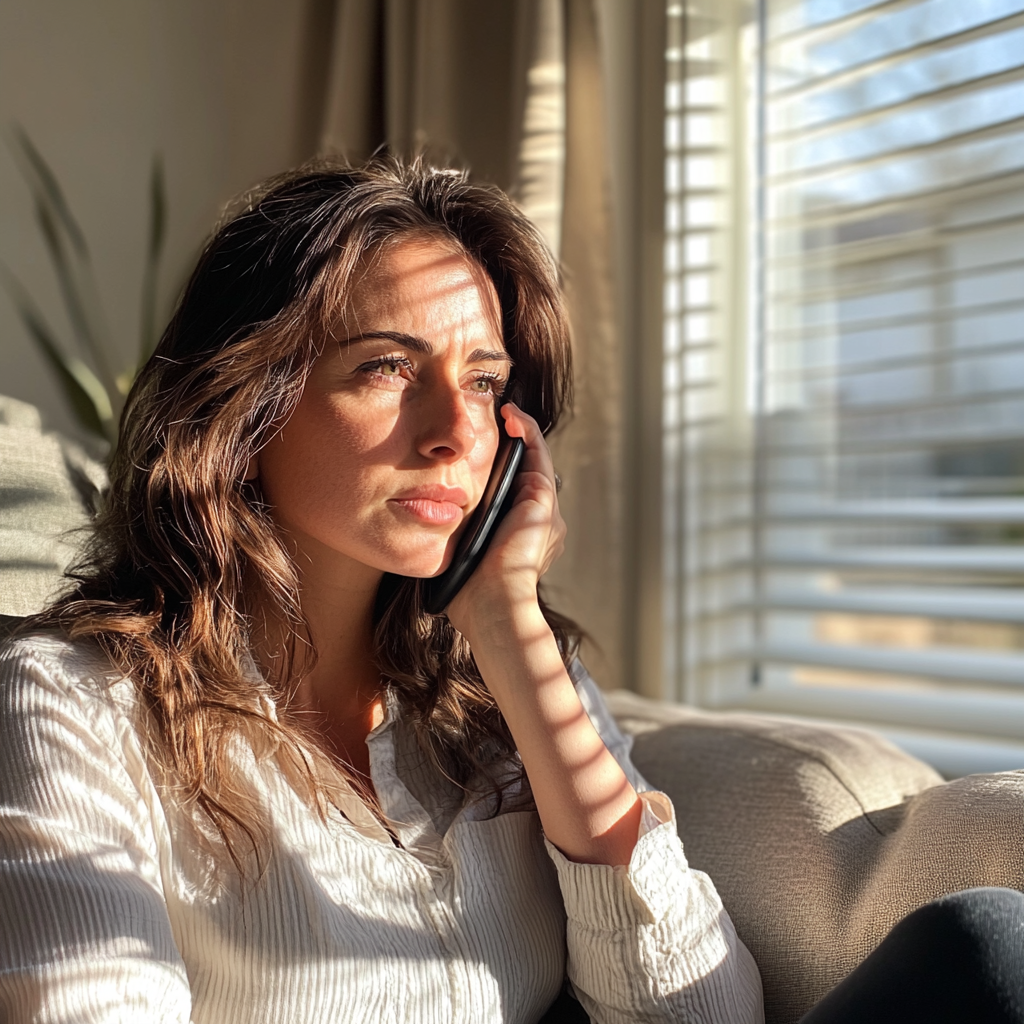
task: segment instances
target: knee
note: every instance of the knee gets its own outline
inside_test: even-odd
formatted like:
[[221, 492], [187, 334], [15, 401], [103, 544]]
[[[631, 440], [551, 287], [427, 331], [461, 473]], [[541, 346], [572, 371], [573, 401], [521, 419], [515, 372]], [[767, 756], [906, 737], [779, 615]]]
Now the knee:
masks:
[[936, 900], [932, 905], [943, 907], [951, 907], [968, 914], [987, 913], [993, 910], [1018, 914], [1024, 911], [1024, 893], [1014, 889], [998, 887], [980, 887], [951, 893]]
[[893, 932], [920, 949], [942, 950], [945, 955], [970, 962], [1009, 963], [1024, 965], [1024, 893], [1006, 888], [976, 888], [950, 894], [916, 910], [897, 925]]
[[1008, 930], [1011, 936], [1017, 933], [1024, 933], [1024, 893], [1006, 888], [987, 887], [970, 889], [952, 893], [938, 899], [914, 912], [904, 921], [908, 922], [919, 915], [928, 922], [929, 927], [965, 935], [991, 935], [995, 931]]
[[1013, 890], [988, 888], [957, 892], [921, 907], [899, 922], [867, 959], [809, 1013], [802, 1024], [875, 1021], [926, 1022], [997, 1021], [1024, 1024], [1024, 894]]

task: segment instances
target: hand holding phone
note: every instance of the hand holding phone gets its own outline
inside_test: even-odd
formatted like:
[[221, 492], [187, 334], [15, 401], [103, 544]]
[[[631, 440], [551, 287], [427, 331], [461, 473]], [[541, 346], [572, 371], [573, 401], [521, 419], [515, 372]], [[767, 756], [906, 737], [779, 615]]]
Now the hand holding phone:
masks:
[[525, 443], [522, 438], [509, 436], [502, 430], [502, 436], [486, 488], [459, 541], [450, 566], [439, 576], [425, 580], [422, 589], [423, 607], [429, 614], [441, 614], [474, 571], [485, 553], [496, 528], [512, 504], [512, 485], [525, 451]]

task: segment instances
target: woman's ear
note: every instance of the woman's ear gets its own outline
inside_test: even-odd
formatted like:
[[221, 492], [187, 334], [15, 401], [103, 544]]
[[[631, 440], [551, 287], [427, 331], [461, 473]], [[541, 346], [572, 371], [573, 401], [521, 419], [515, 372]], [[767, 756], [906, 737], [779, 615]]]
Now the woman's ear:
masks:
[[254, 455], [248, 461], [243, 478], [243, 482], [249, 482], [257, 479], [259, 471], [258, 457]]

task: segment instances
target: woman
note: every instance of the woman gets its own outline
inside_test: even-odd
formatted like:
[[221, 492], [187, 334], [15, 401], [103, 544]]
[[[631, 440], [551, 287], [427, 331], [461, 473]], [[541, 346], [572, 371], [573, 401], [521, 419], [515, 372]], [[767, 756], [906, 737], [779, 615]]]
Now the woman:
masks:
[[[107, 506], [73, 590], [29, 624], [0, 657], [0, 1019], [5, 1021], [510, 1022], [567, 1019], [580, 1008], [559, 997], [565, 975], [594, 1021], [693, 1021], [744, 1024], [762, 1019], [760, 979], [706, 875], [688, 869], [665, 796], [647, 791], [595, 687], [574, 656], [578, 632], [539, 601], [537, 583], [562, 548], [556, 481], [543, 436], [557, 421], [570, 392], [567, 326], [554, 268], [535, 232], [500, 192], [468, 184], [461, 175], [381, 159], [361, 169], [310, 168], [268, 183], [214, 234], [159, 345], [128, 398]], [[1024, 1020], [1024, 896], [978, 889], [918, 910], [808, 1016], [807, 1023]], [[478, 569], [440, 617], [422, 611], [418, 580], [441, 572], [487, 481], [502, 430], [527, 444], [511, 507]]]
[[[18, 925], [0, 938], [0, 1005], [12, 1020], [328, 1021], [537, 1021], [559, 994], [566, 971], [583, 1006], [599, 1021], [703, 1019], [740, 1024], [761, 1019], [760, 979], [707, 877], [688, 869], [665, 797], [645, 791], [595, 687], [575, 658], [576, 629], [541, 604], [537, 582], [560, 552], [564, 533], [545, 433], [555, 425], [570, 393], [568, 330], [554, 267], [536, 233], [505, 197], [453, 173], [381, 158], [362, 169], [314, 167], [269, 183], [218, 230], [202, 255], [173, 319], [127, 401], [107, 506], [74, 590], [35, 620], [3, 656], [0, 744], [0, 907]], [[440, 617], [423, 613], [417, 580], [440, 573], [484, 488], [502, 431], [527, 444], [511, 507], [476, 572]]]

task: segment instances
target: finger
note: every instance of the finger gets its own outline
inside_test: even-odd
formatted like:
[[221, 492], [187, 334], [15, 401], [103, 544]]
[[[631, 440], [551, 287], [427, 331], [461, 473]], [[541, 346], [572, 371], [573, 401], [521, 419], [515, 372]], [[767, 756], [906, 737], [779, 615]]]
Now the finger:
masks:
[[501, 412], [505, 420], [506, 432], [513, 437], [522, 437], [526, 444], [523, 469], [540, 472], [548, 479], [554, 489], [554, 468], [549, 448], [537, 422], [511, 401], [502, 406]]
[[505, 420], [506, 429], [510, 436], [519, 436], [524, 438], [529, 446], [536, 446], [538, 440], [543, 441], [543, 435], [535, 419], [520, 408], [511, 400], [502, 405], [500, 412]]
[[[516, 476], [513, 486], [515, 496], [512, 505], [519, 505], [525, 502], [534, 502], [543, 510], [542, 519], [550, 527], [558, 512], [556, 496], [549, 477], [541, 472], [529, 469], [520, 469]], [[531, 521], [536, 522], [540, 521], [531, 516]]]

